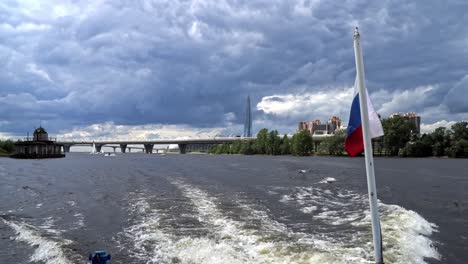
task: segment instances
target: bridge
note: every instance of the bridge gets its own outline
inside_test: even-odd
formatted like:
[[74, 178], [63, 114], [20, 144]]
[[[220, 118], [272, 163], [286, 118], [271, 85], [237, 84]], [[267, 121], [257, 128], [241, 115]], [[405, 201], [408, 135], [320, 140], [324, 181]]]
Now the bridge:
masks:
[[[133, 140], [125, 141], [59, 141], [56, 142], [63, 145], [64, 152], [70, 152], [70, 148], [73, 146], [93, 146], [94, 143], [96, 153], [97, 152], [101, 152], [102, 147], [105, 146], [115, 148], [117, 144], [120, 148], [122, 153], [125, 153], [128, 145], [142, 145], [146, 153], [150, 154], [154, 152], [153, 151], [154, 145], [169, 145], [176, 144], [178, 145], [180, 154], [185, 154], [187, 150], [187, 146], [192, 145], [207, 145], [209, 146], [219, 144], [228, 143], [232, 143], [239, 140], [244, 141], [254, 140], [254, 137], [216, 137], [214, 138], [207, 138], [185, 139], [161, 139], [153, 140], [137, 141]], [[130, 147], [136, 149], [138, 147]]]
[[[95, 151], [100, 153], [103, 146], [114, 148], [114, 153], [116, 148], [120, 147], [122, 153], [126, 153], [127, 149], [140, 149], [149, 154], [153, 153], [154, 145], [168, 145], [177, 144], [179, 148], [179, 153], [184, 155], [187, 151], [187, 147], [191, 145], [206, 145], [207, 150], [212, 145], [227, 143], [232, 143], [236, 141], [246, 141], [255, 140], [255, 137], [215, 137], [213, 138], [204, 138], [182, 139], [163, 139], [139, 141], [134, 140], [122, 141], [116, 141], [112, 140], [106, 141], [58, 141], [56, 142], [63, 145], [64, 152], [70, 152], [70, 148], [73, 146], [95, 146]], [[324, 137], [333, 136], [330, 134], [317, 135], [313, 134], [312, 137], [314, 144], [315, 150]], [[142, 145], [142, 147], [128, 147], [128, 145]]]

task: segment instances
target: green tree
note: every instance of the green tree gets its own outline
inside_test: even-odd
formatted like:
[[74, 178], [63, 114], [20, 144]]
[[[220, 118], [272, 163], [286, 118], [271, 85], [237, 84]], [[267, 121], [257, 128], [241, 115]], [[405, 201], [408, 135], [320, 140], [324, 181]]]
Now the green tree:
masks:
[[448, 155], [451, 157], [455, 158], [468, 157], [468, 140], [464, 139], [461, 139], [457, 141], [449, 148], [448, 149]]
[[280, 149], [281, 151], [281, 155], [287, 155], [291, 154], [290, 140], [286, 134], [282, 137]]
[[215, 145], [211, 146], [211, 147], [208, 152], [212, 154], [216, 154], [217, 152], [218, 145]]
[[313, 149], [313, 145], [312, 138], [308, 130], [301, 130], [292, 137], [292, 154], [302, 156], [310, 155], [312, 153]]
[[254, 142], [249, 140], [250, 141], [243, 141], [242, 144], [240, 151], [241, 154], [247, 155], [251, 155], [255, 154], [254, 147], [255, 143]]
[[224, 152], [224, 148], [223, 144], [221, 144], [217, 146], [215, 154], [223, 154]]
[[458, 141], [462, 139], [467, 140], [468, 140], [468, 122], [458, 122], [453, 125], [452, 126], [451, 128], [453, 132], [453, 139], [454, 141]]
[[339, 130], [333, 135], [332, 136], [323, 138], [318, 147], [318, 152], [319, 154], [330, 155], [343, 155], [344, 151], [345, 151], [344, 147], [345, 135], [346, 130]]
[[404, 148], [400, 150], [399, 155], [405, 157], [407, 156], [412, 157], [425, 157], [432, 156], [433, 154], [432, 141], [431, 136], [424, 134], [419, 138], [418, 138], [414, 141], [412, 141], [408, 142]]
[[451, 131], [447, 129], [444, 127], [440, 127], [436, 129], [430, 134], [433, 142], [433, 155], [438, 157], [446, 155], [445, 151], [450, 145]]
[[279, 137], [278, 131], [277, 130], [273, 130], [268, 134], [267, 147], [267, 153], [265, 154], [273, 155], [277, 155], [281, 154], [281, 148], [280, 150], [281, 144], [281, 140]]
[[231, 144], [227, 143], [226, 143], [222, 145], [223, 153], [224, 154], [231, 154]]
[[415, 129], [415, 125], [404, 118], [400, 116], [396, 116], [394, 117], [385, 119], [381, 122], [384, 130], [384, 136], [383, 141], [385, 148], [388, 152], [392, 156], [398, 155], [399, 150], [405, 147], [407, 142], [409, 142], [412, 136]]
[[234, 142], [233, 141], [231, 148], [231, 153], [234, 154], [239, 154], [242, 146], [242, 142], [239, 140]]
[[5, 140], [7, 141], [0, 141], [0, 152], [8, 153], [12, 153], [13, 152], [15, 147], [14, 142], [10, 140]]
[[257, 133], [257, 137], [255, 141], [255, 152], [258, 154], [265, 154], [267, 153], [268, 135], [268, 129], [264, 128]]

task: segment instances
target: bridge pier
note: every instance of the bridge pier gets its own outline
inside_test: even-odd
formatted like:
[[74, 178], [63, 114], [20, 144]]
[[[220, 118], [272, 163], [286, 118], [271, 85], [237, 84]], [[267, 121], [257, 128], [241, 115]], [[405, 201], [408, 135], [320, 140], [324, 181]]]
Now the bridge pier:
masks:
[[95, 152], [100, 153], [103, 145], [99, 144], [95, 144]]
[[153, 150], [154, 144], [144, 144], [145, 152], [147, 154], [152, 154]]
[[187, 144], [178, 144], [179, 149], [179, 153], [182, 154], [186, 154]]
[[112, 146], [114, 154], [116, 152], [116, 148], [118, 147]]
[[70, 151], [70, 149], [72, 145], [70, 144], [65, 144], [64, 143], [63, 148], [64, 153], [69, 153]]
[[120, 148], [122, 153], [125, 153], [126, 152], [127, 144], [120, 144]]

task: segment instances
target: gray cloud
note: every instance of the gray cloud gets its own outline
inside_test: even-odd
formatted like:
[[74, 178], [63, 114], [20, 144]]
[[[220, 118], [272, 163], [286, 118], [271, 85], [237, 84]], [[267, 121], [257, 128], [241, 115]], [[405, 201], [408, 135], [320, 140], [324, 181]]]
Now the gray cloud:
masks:
[[[325, 93], [338, 87], [350, 87], [354, 81], [354, 63], [351, 33], [355, 24], [361, 27], [368, 88], [376, 97], [376, 107], [387, 113], [394, 111], [418, 111], [422, 113], [437, 113], [424, 116], [428, 122], [468, 117], [465, 98], [468, 61], [468, 33], [465, 13], [468, 9], [466, 1], [410, 3], [403, 1], [265, 1], [261, 0], [241, 1], [124, 1], [71, 1], [45, 0], [36, 5], [8, 0], [0, 4], [0, 86], [0, 131], [13, 134], [20, 133], [42, 121], [53, 133], [108, 122], [119, 125], [165, 124], [204, 128], [232, 125], [228, 130], [241, 128], [246, 95], [250, 95], [254, 106], [268, 96], [276, 95]], [[257, 127], [263, 124], [293, 131], [300, 116], [286, 117], [256, 111]], [[435, 87], [414, 101], [411, 96], [417, 96], [418, 87]], [[225, 116], [232, 112], [228, 124]], [[333, 113], [320, 113], [327, 117]]]

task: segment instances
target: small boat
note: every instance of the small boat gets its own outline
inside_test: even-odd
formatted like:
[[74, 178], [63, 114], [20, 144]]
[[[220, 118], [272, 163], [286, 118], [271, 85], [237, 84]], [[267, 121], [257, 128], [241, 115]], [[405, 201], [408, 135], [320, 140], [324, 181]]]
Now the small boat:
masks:
[[104, 156], [109, 157], [117, 156], [114, 154], [116, 153], [110, 153], [108, 152], [104, 154]]
[[92, 150], [93, 151], [89, 154], [95, 155], [93, 154], [103, 154], [100, 152], [96, 152], [96, 148], [95, 143], [93, 143]]

